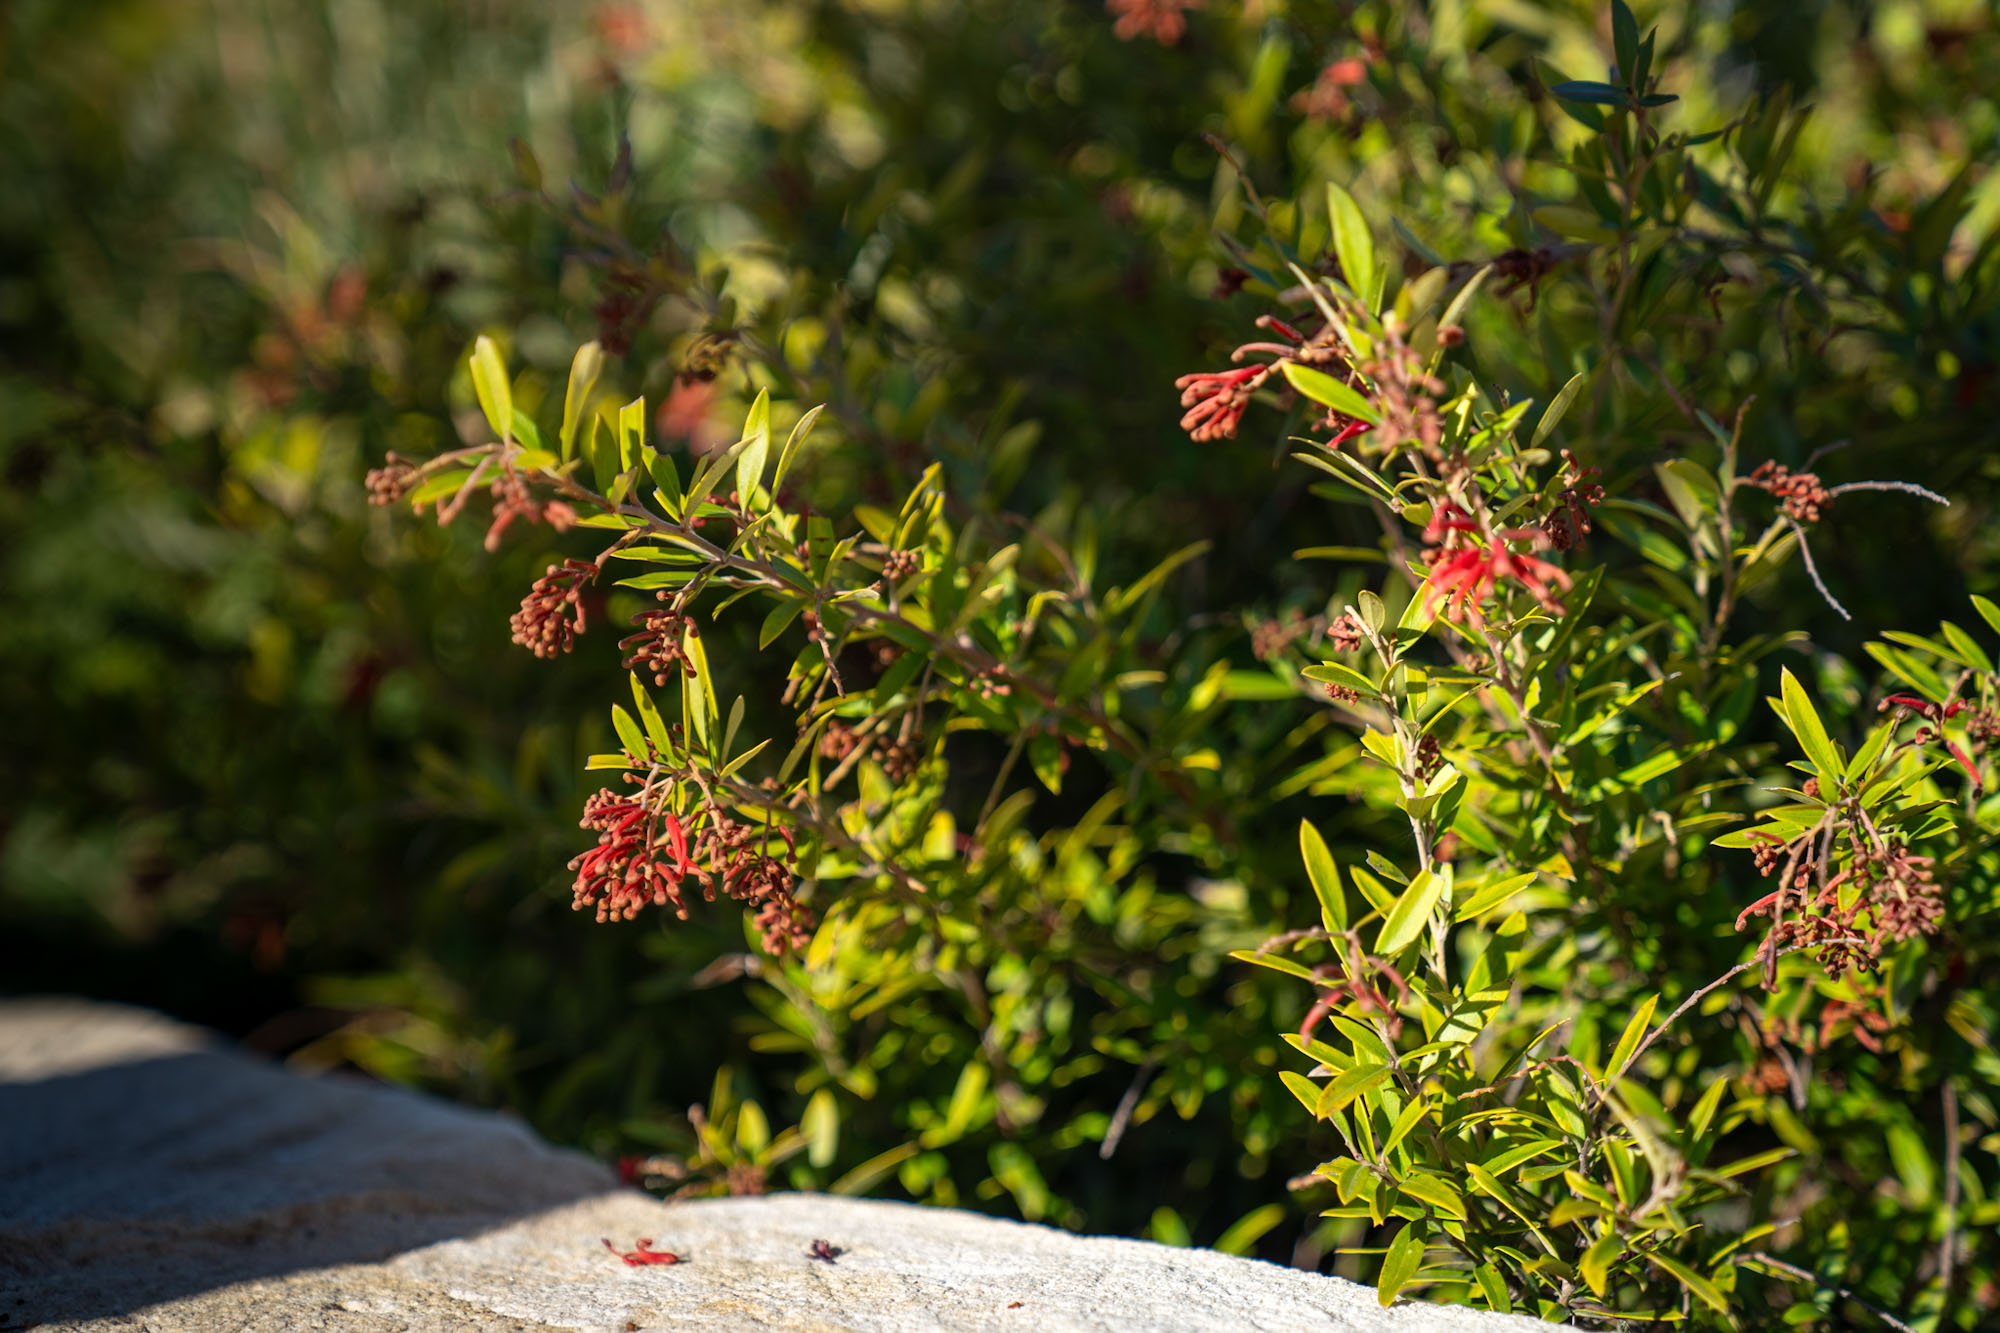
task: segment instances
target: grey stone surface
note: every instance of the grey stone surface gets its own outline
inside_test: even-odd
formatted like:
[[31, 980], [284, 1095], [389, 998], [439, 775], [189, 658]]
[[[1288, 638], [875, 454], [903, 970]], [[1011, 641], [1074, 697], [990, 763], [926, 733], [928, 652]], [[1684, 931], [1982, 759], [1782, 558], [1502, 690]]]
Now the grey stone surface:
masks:
[[[340, 1077], [304, 1078], [220, 1048], [195, 1031], [144, 1012], [68, 1000], [0, 1003], [0, 1329], [206, 1331], [490, 1329], [767, 1329], [902, 1333], [918, 1330], [1372, 1330], [1412, 1333], [1546, 1327], [1538, 1321], [1408, 1303], [1384, 1311], [1369, 1287], [1207, 1251], [1101, 1238], [914, 1205], [799, 1194], [667, 1204], [616, 1186], [600, 1164], [544, 1144], [511, 1120]], [[631, 1268], [605, 1249], [604, 1238], [628, 1250], [642, 1237], [684, 1257], [682, 1264]], [[807, 1257], [816, 1238], [845, 1251], [831, 1264]]]

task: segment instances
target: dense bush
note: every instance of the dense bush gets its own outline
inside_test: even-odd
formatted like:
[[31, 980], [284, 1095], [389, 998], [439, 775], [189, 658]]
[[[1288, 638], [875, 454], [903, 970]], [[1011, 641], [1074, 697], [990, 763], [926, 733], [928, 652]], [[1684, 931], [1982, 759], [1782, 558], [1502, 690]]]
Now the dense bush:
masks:
[[[12, 12], [7, 157], [41, 184], [10, 209], [7, 678], [35, 764], [9, 768], [5, 856], [9, 940], [118, 937], [192, 1011], [224, 999], [182, 942], [221, 937], [275, 978], [263, 1043], [514, 1106], [677, 1192], [792, 1185], [885, 1192], [1319, 1263], [1404, 1291], [1567, 1317], [1974, 1327], [1995, 1309], [1994, 1203], [1993, 668], [1964, 596], [1987, 588], [1997, 297], [1991, 18], [1904, 5], [1683, 16], [1568, 6], [1120, 4], [602, 7], [576, 32], [487, 6], [478, 21], [345, 5], [273, 15], [262, 44], [136, 29], [175, 11]], [[340, 101], [250, 102], [323, 48]], [[9, 969], [26, 984], [78, 984], [75, 947]], [[361, 507], [364, 458], [378, 499], [416, 499], [440, 528]]]

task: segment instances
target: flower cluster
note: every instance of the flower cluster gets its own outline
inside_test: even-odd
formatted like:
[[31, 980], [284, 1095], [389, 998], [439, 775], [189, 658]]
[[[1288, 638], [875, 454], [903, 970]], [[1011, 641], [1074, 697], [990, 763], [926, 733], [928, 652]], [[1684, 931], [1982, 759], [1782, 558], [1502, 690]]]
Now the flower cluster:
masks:
[[595, 563], [566, 558], [562, 565], [550, 565], [545, 575], [537, 579], [510, 620], [513, 642], [527, 648], [538, 657], [549, 658], [572, 650], [575, 637], [586, 629], [586, 614], [581, 600], [584, 591], [596, 578], [600, 570]]
[[[1337, 336], [1331, 325], [1309, 338], [1282, 321], [1267, 315], [1258, 318], [1257, 326], [1275, 332], [1287, 342], [1252, 341], [1236, 348], [1230, 359], [1237, 363], [1257, 354], [1274, 358], [1225, 371], [1194, 373], [1177, 378], [1174, 383], [1181, 392], [1180, 403], [1186, 410], [1179, 425], [1198, 443], [1235, 436], [1245, 410], [1255, 393], [1288, 364], [1333, 369], [1351, 384], [1354, 378], [1335, 345]], [[1367, 427], [1340, 417], [1332, 428], [1348, 432], [1342, 439]]]
[[[1426, 368], [1426, 359], [1404, 340], [1393, 316], [1385, 319], [1379, 355], [1362, 368], [1373, 389], [1374, 403], [1382, 419], [1370, 438], [1381, 450], [1389, 451], [1413, 445], [1434, 460], [1438, 459], [1443, 427], [1436, 400], [1446, 386]], [[1350, 430], [1337, 437], [1337, 441], [1354, 432]]]
[[[623, 667], [651, 677], [656, 686], [665, 686], [676, 670], [685, 675], [693, 675], [695, 669], [687, 650], [686, 637], [698, 634], [698, 626], [683, 614], [669, 609], [655, 609], [632, 616], [631, 621], [640, 631], [619, 641], [619, 648], [628, 654], [622, 662]], [[667, 599], [667, 594], [663, 592], [657, 595], [663, 601]]]
[[1797, 522], [1814, 522], [1821, 517], [1823, 508], [1832, 497], [1815, 473], [1795, 472], [1782, 465], [1767, 461], [1758, 466], [1746, 480], [1748, 484], [1765, 490], [1779, 500], [1785, 513]]
[[1151, 36], [1162, 45], [1173, 45], [1184, 35], [1187, 25], [1185, 11], [1202, 8], [1205, 0], [1107, 0], [1106, 9], [1116, 17], [1114, 32], [1119, 39], [1129, 41], [1141, 36]]
[[[573, 908], [594, 908], [598, 922], [635, 919], [647, 906], [670, 907], [682, 920], [689, 916], [683, 889], [690, 880], [699, 886], [705, 901], [714, 902], [719, 894], [752, 906], [766, 949], [774, 953], [802, 947], [809, 938], [814, 918], [795, 896], [794, 836], [788, 828], [754, 826], [732, 818], [715, 801], [706, 802], [688, 823], [667, 806], [672, 784], [627, 773], [626, 782], [640, 785], [637, 793], [628, 795], [606, 787], [587, 800], [581, 827], [598, 831], [598, 845], [569, 862], [574, 875]], [[689, 823], [697, 827], [690, 839]]]
[[1528, 592], [1545, 611], [1560, 615], [1565, 607], [1549, 585], [1572, 586], [1569, 576], [1555, 565], [1512, 548], [1511, 543], [1525, 542], [1532, 548], [1548, 544], [1548, 536], [1539, 529], [1504, 529], [1490, 534], [1460, 508], [1448, 502], [1439, 505], [1423, 534], [1427, 547], [1422, 558], [1431, 568], [1426, 604], [1428, 610], [1442, 601], [1444, 617], [1455, 622], [1484, 625], [1484, 601], [1509, 580]]
[[386, 506], [401, 500], [415, 485], [418, 474], [414, 464], [392, 451], [387, 456], [384, 466], [367, 470], [365, 481], [369, 504], [377, 506]]
[[[573, 908], [594, 907], [598, 922], [635, 919], [647, 905], [670, 906], [682, 920], [689, 914], [679, 888], [691, 867], [687, 835], [680, 819], [663, 807], [664, 794], [658, 784], [645, 784], [637, 794], [629, 796], [606, 787], [588, 799], [580, 826], [599, 832], [597, 847], [572, 859], [568, 867], [575, 872]], [[661, 849], [671, 852], [671, 864], [660, 859]], [[627, 782], [639, 782], [637, 775], [627, 774]]]
[[573, 507], [562, 501], [536, 499], [525, 478], [503, 463], [502, 475], [491, 484], [490, 492], [493, 502], [493, 516], [483, 544], [488, 552], [497, 550], [506, 529], [518, 519], [547, 524], [559, 533], [576, 523], [578, 517]]
[[1779, 887], [1742, 910], [1735, 923], [1739, 931], [1751, 917], [1768, 917], [1773, 924], [1770, 939], [1772, 947], [1797, 945], [1816, 950], [1822, 964], [1833, 970], [1857, 971], [1874, 965], [1887, 948], [1920, 935], [1935, 934], [1944, 913], [1942, 889], [1935, 879], [1933, 858], [1915, 854], [1903, 839], [1882, 835], [1858, 809], [1839, 815], [1831, 810], [1818, 826], [1788, 842], [1771, 833], [1754, 833], [1756, 867], [1765, 877], [1777, 873]]
[[[1955, 699], [1939, 704], [1909, 694], [1895, 694], [1885, 697], [1878, 706], [1878, 711], [1899, 710], [1913, 712], [1928, 724], [1918, 730], [1914, 738], [1918, 745], [1940, 742], [1970, 777], [1975, 789], [1983, 789], [1983, 783], [1972, 757], [1942, 730], [1943, 723], [1963, 712], [1967, 706], [1963, 701]], [[1990, 737], [1994, 731], [1990, 710], [1974, 717], [1967, 731], [1977, 743], [1986, 744], [1981, 736]]]
[[1552, 548], [1559, 552], [1566, 552], [1579, 545], [1592, 528], [1589, 510], [1603, 502], [1605, 488], [1591, 479], [1600, 474], [1598, 468], [1581, 466], [1571, 451], [1566, 448], [1561, 451], [1563, 465], [1557, 479], [1561, 488], [1554, 497], [1550, 511], [1543, 519], [1541, 527]]

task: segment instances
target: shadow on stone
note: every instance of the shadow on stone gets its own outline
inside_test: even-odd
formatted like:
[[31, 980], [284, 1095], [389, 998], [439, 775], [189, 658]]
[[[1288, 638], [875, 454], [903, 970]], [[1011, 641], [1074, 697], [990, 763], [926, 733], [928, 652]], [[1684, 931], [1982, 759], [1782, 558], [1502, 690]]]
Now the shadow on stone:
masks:
[[579, 1154], [549, 1147], [514, 1120], [343, 1077], [306, 1078], [213, 1044], [201, 1033], [141, 1011], [70, 1001], [29, 1001], [0, 1005], [0, 1329], [102, 1318], [247, 1279], [384, 1258], [441, 1240], [469, 1236], [616, 1187], [608, 1170]]

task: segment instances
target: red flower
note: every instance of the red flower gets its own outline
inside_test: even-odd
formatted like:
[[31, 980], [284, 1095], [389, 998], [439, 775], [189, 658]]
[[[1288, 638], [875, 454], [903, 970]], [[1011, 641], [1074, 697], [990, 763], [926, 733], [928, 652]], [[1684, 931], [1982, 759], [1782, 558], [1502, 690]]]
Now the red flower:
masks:
[[1448, 503], [1439, 506], [1423, 535], [1432, 545], [1425, 558], [1432, 566], [1425, 606], [1428, 612], [1443, 600], [1446, 619], [1484, 625], [1483, 603], [1506, 581], [1512, 581], [1531, 594], [1543, 609], [1559, 614], [1564, 608], [1549, 584], [1571, 587], [1570, 577], [1556, 565], [1510, 547], [1509, 542], [1526, 542], [1535, 547], [1548, 542], [1545, 533], [1531, 529], [1505, 529], [1489, 537], [1463, 511]]
[[1270, 366], [1253, 365], [1227, 371], [1195, 373], [1177, 378], [1174, 386], [1182, 390], [1181, 405], [1188, 409], [1179, 424], [1197, 442], [1233, 437], [1251, 397], [1269, 374]]
[[1150, 35], [1162, 45], [1174, 45], [1184, 33], [1187, 25], [1184, 11], [1201, 8], [1205, 0], [1107, 0], [1107, 9], [1117, 17], [1114, 30], [1119, 39], [1128, 41], [1142, 35]]

